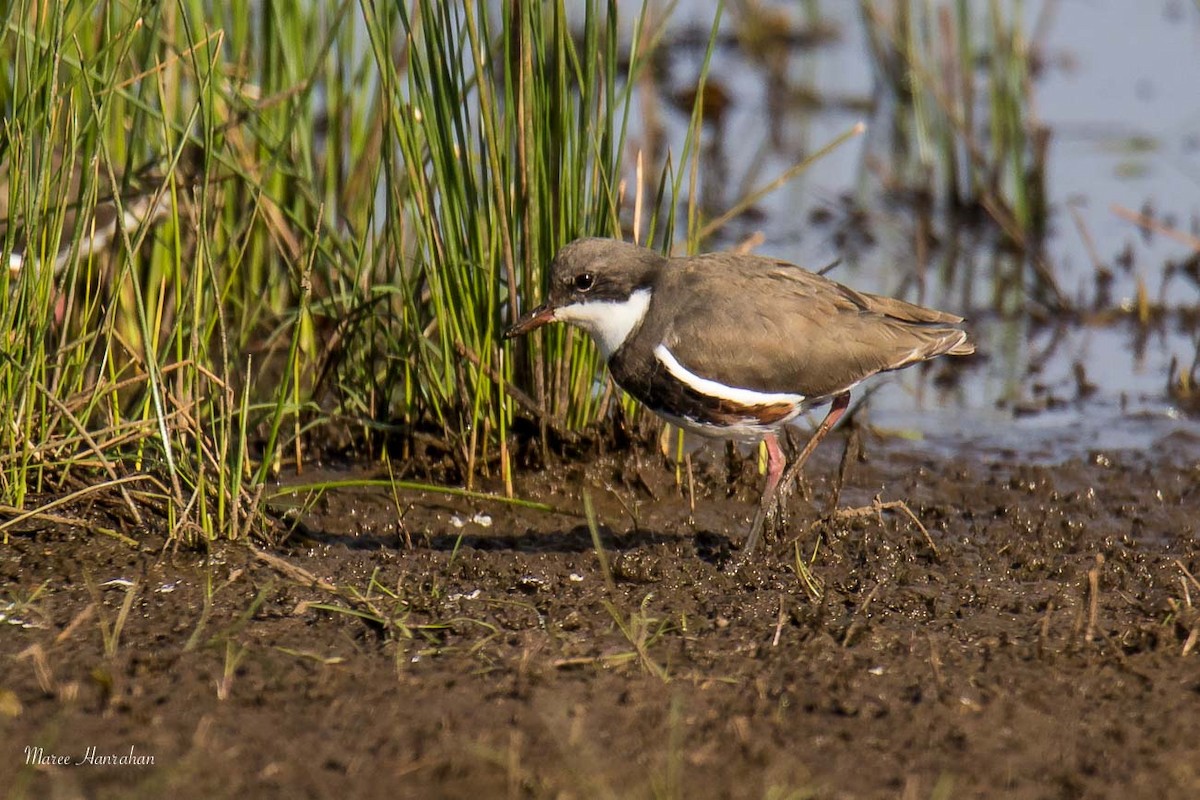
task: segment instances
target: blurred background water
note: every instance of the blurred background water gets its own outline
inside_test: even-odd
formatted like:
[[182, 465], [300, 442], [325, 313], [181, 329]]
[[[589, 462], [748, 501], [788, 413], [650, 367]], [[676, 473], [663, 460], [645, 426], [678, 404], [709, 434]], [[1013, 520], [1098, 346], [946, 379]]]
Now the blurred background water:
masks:
[[[947, 381], [938, 368], [890, 376], [870, 400], [871, 423], [920, 434], [930, 446], [978, 448], [1052, 460], [1100, 449], [1149, 447], [1164, 439], [1200, 442], [1200, 423], [1167, 387], [1196, 360], [1200, 251], [1186, 239], [1200, 234], [1200, 7], [1178, 0], [1132, 3], [1115, 0], [1020, 3], [1035, 58], [1031, 116], [1050, 130], [1045, 182], [1050, 214], [1043, 258], [1075, 313], [1000, 313], [990, 277], [1004, 258], [995, 237], [934, 208], [924, 238], [942, 253], [921, 264], [920, 213], [887, 189], [898, 158], [891, 129], [889, 100], [873, 70], [863, 8], [853, 3], [730, 3], [721, 20], [708, 88], [718, 102], [705, 124], [706, 147], [697, 190], [705, 207], [725, 208], [862, 120], [868, 132], [838, 148], [726, 226], [707, 246], [732, 247], [761, 231], [753, 250], [816, 268], [841, 260], [831, 276], [860, 289], [918, 300], [969, 316], [983, 356], [959, 380]], [[654, 88], [642, 91], [628, 148], [652, 147], [655, 127], [665, 149], [679, 152], [712, 22], [712, 3], [680, 2], [668, 18], [664, 58]], [[764, 19], [786, 32], [787, 47], [756, 47], [750, 31]], [[1144, 231], [1128, 217], [1138, 213], [1185, 238]], [[1139, 287], [1155, 313], [1149, 320], [1138, 319]], [[957, 262], [951, 280], [933, 276], [945, 258]]]

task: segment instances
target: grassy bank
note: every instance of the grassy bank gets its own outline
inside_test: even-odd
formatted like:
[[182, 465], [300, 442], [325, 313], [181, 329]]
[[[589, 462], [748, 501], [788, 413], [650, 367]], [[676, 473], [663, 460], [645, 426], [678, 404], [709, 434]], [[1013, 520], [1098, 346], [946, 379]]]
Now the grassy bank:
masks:
[[[664, 19], [609, 1], [530, 3], [333, 3], [290, 8], [250, 3], [48, 4], [19, 0], [0, 19], [0, 177], [0, 248], [10, 267], [0, 279], [0, 533], [41, 521], [78, 521], [81, 500], [92, 510], [87, 526], [122, 538], [151, 523], [188, 542], [267, 531], [264, 501], [276, 476], [301, 472], [316, 453], [423, 463], [471, 491], [478, 476], [510, 476], [514, 441], [542, 443], [610, 418], [621, 401], [583, 336], [560, 328], [509, 344], [498, 337], [507, 323], [541, 296], [545, 270], [559, 246], [581, 235], [608, 235], [691, 249], [824, 152], [822, 148], [723, 210], [701, 210], [696, 199], [708, 66], [719, 39], [717, 14], [697, 71], [686, 131], [651, 164], [632, 135], [638, 97], [659, 91], [654, 71]], [[1018, 32], [993, 12], [993, 136], [981, 137], [970, 88], [981, 75], [964, 65], [950, 97], [932, 79], [933, 23], [905, 3], [893, 19], [864, 3], [863, 10], [884, 72], [914, 78], [890, 87], [901, 101], [890, 113], [897, 130], [912, 130], [922, 177], [939, 175], [952, 194], [1014, 221], [1014, 240], [1040, 230], [1035, 201], [1026, 196], [1030, 128], [1020, 113], [1028, 79]], [[974, 63], [973, 20], [960, 3], [952, 50], [962, 65]], [[732, 24], [749, 24], [743, 8]]]
[[[268, 4], [49, 4], [18, 2], [1, 22], [0, 81], [7, 99], [0, 151], [3, 174], [3, 252], [10, 266], [0, 287], [0, 335], [6, 344], [0, 368], [0, 498], [11, 516], [39, 506], [40, 496], [80, 493], [103, 498], [114, 529], [143, 524], [148, 507], [183, 539], [243, 536], [256, 526], [264, 485], [280, 470], [302, 469], [309, 440], [372, 455], [410, 456], [423, 447], [452, 462], [461, 477], [507, 469], [512, 459], [503, 446], [516, 406], [556, 427], [580, 428], [604, 413], [594, 355], [564, 331], [515, 348], [498, 340], [504, 322], [541, 292], [542, 271], [559, 245], [581, 234], [620, 235], [625, 130], [646, 34], [637, 20], [629, 45], [619, 44], [615, 3], [588, 2], [582, 26], [568, 27], [565, 5], [504, 4], [501, 17], [488, 16], [487, 3], [321, 4], [284, 11]], [[681, 177], [665, 171], [642, 226], [669, 242], [672, 219], [657, 217]]]

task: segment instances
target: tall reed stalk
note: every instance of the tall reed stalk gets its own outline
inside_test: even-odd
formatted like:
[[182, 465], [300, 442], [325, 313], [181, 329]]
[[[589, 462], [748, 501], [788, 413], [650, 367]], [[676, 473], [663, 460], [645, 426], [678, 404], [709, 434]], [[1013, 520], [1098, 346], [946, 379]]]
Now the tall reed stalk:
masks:
[[[631, 90], [618, 71], [617, 3], [586, 2], [581, 39], [568, 28], [564, 4], [506, 3], [494, 19], [485, 1], [449, 4], [422, 0], [393, 10], [401, 25], [363, 5], [380, 72], [386, 110], [385, 139], [397, 142], [397, 158], [385, 164], [388, 210], [385, 233], [395, 266], [388, 283], [398, 288], [397, 313], [404, 319], [404, 345], [404, 422], [410, 426], [431, 415], [467, 473], [496, 456], [495, 433], [511, 424], [512, 400], [499, 392], [503, 325], [537, 302], [543, 288], [546, 268], [559, 246], [580, 235], [621, 235], [617, 188]], [[532, 396], [534, 407], [525, 409], [564, 427], [577, 427], [596, 418], [595, 355], [569, 334], [552, 329], [544, 339], [518, 343], [502, 364], [513, 373], [510, 384]], [[628, 71], [639, 69], [637, 50], [628, 56]], [[403, 59], [388, 57], [401, 48]]]
[[[584, 2], [582, 27], [568, 26], [565, 3], [343, 2], [289, 6], [245, 0], [54, 4], [17, 0], [0, 17], [0, 253], [10, 265], [0, 285], [0, 534], [37, 515], [44, 497], [103, 497], [116, 534], [158, 521], [187, 542], [268, 530], [261, 501], [264, 486], [282, 472], [303, 469], [309, 442], [356, 447], [399, 441], [389, 454], [414, 456], [431, 441], [467, 478], [509, 466], [504, 441], [517, 412], [563, 430], [594, 423], [606, 410], [592, 347], [566, 330], [515, 344], [501, 342], [502, 327], [541, 296], [547, 266], [559, 246], [579, 235], [621, 235], [623, 162], [631, 94], [642, 62], [640, 16], [630, 45], [620, 45], [616, 0]], [[646, 214], [668, 242], [681, 174], [667, 171]]]
[[[1049, 141], [1048, 129], [1035, 118], [1031, 101], [1033, 51], [1023, 27], [1024, 5], [1021, 1], [991, 0], [976, 3], [965, 0], [900, 0], [894, 4], [860, 0], [877, 71], [891, 106], [891, 139], [897, 172], [894, 178], [901, 188], [919, 191], [955, 210], [980, 213], [991, 220], [1012, 248], [1025, 255], [1026, 276], [1018, 276], [1013, 288], [1055, 307], [1066, 302], [1041, 254], [1047, 219], [1045, 167]], [[1006, 304], [1003, 298], [996, 297], [997, 308]]]

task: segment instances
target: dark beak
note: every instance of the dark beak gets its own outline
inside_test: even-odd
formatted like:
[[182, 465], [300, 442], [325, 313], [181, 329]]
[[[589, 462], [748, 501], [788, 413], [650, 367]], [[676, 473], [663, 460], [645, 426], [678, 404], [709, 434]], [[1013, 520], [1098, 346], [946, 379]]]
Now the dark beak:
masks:
[[547, 303], [544, 303], [523, 316], [505, 332], [504, 338], [508, 339], [525, 334], [537, 328], [554, 321], [555, 309]]

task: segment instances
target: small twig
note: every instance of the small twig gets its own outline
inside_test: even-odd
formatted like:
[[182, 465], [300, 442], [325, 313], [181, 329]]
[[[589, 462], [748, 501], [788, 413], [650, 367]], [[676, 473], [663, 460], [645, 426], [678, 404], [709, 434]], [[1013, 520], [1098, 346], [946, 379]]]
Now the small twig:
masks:
[[546, 419], [546, 414], [529, 396], [510, 382], [503, 379], [492, 366], [483, 364], [479, 356], [462, 342], [455, 342], [455, 349], [457, 353], [475, 366], [483, 370], [492, 382], [501, 387], [509, 396], [538, 420]]
[[49, 697], [56, 693], [56, 683], [44, 648], [39, 643], [34, 643], [16, 655], [16, 661], [29, 660], [33, 662], [34, 672], [40, 688]]
[[690, 453], [685, 455], [684, 460], [687, 478], [687, 485], [689, 505], [689, 516], [693, 518], [696, 510], [695, 495], [695, 486], [694, 481], [693, 466]]
[[55, 637], [54, 644], [58, 645], [70, 638], [72, 634], [96, 613], [98, 607], [96, 602], [91, 602], [75, 615], [65, 628]]
[[644, 181], [644, 151], [639, 147], [637, 154], [635, 172], [635, 190], [633, 224], [633, 238], [634, 244], [640, 244], [643, 209]]
[[[0, 514], [15, 514], [12, 518], [0, 523], [0, 532], [4, 532], [28, 519], [36, 518], [63, 524], [86, 527], [95, 527], [82, 521], [59, 517], [47, 513], [52, 509], [78, 501], [84, 497], [114, 486], [122, 486], [129, 483], [147, 479], [141, 475], [133, 475], [88, 486], [52, 501], [38, 508], [25, 511], [6, 506], [0, 507]], [[118, 535], [119, 538], [128, 543], [136, 545], [134, 540]], [[108, 528], [101, 531], [108, 533]]]
[[597, 658], [589, 656], [583, 656], [579, 657], [556, 659], [550, 662], [552, 667], [559, 669], [565, 669], [574, 667], [591, 665], [597, 662]]
[[1047, 602], [1047, 606], [1041, 621], [1037, 646], [1038, 658], [1044, 657], [1047, 650], [1047, 644], [1049, 636], [1052, 614], [1055, 608], [1053, 598]]
[[845, 632], [842, 642], [842, 648], [848, 647], [852, 636], [861, 626], [861, 622], [865, 617], [870, 606], [880, 589], [884, 584], [884, 580], [880, 580], [872, 589], [867, 596], [863, 604], [858, 608], [853, 619]]
[[280, 557], [257, 549], [251, 546], [250, 550], [254, 557], [292, 581], [339, 595], [337, 587], [307, 570]]
[[21, 516], [0, 524], [0, 528], [3, 532], [5, 541], [8, 535], [7, 528], [21, 520], [30, 519], [49, 524], [75, 528], [83, 528], [95, 533], [113, 538], [131, 547], [138, 547], [138, 541], [108, 527], [100, 526], [85, 520], [48, 513], [37, 510], [23, 512], [19, 509], [9, 506], [0, 505], [0, 515], [11, 514], [21, 514]]
[[830, 499], [829, 508], [836, 509], [840, 500], [841, 494], [848, 478], [851, 466], [860, 456], [862, 451], [862, 442], [860, 430], [857, 424], [852, 424], [846, 439]]
[[772, 640], [772, 647], [778, 646], [780, 642], [782, 631], [786, 617], [785, 610], [785, 597], [781, 593], [777, 623]]
[[598, 560], [605, 585], [611, 595], [615, 596], [616, 590], [615, 582], [607, 555], [602, 543], [598, 523], [589, 492], [585, 490], [583, 494], [583, 503], [587, 525]]
[[944, 679], [941, 668], [941, 660], [936, 643], [933, 638], [932, 634], [927, 634], [927, 639], [929, 646], [929, 661], [936, 688], [940, 694], [944, 686]]
[[1067, 207], [1078, 231], [1082, 239], [1087, 253], [1092, 263], [1095, 270], [1099, 271], [1105, 267], [1096, 247], [1094, 240], [1076, 204], [1068, 202]]
[[1088, 619], [1083, 640], [1089, 642], [1095, 639], [1098, 618], [1100, 585], [1100, 574], [1105, 561], [1103, 554], [1096, 554], [1096, 566], [1088, 571], [1089, 600], [1088, 605]]
[[1181, 657], [1187, 657], [1200, 639], [1200, 625], [1194, 625], [1191, 629], [1181, 651]]
[[[1175, 562], [1177, 566], [1195, 588], [1200, 592], [1200, 583], [1180, 560], [1176, 559]], [[1189, 596], [1188, 602], [1190, 606], [1191, 601]]]
[[708, 222], [699, 232], [698, 238], [702, 240], [714, 234], [730, 221], [805, 170], [811, 165], [847, 141], [865, 132], [866, 124], [860, 121], [820, 149], [782, 172], [776, 178], [751, 192], [742, 198], [723, 214], [717, 218]]
[[1041, 282], [1049, 291], [1055, 308], [1061, 310], [1071, 309], [1070, 302], [1060, 288], [1052, 270], [1041, 253], [1030, 245], [1027, 237], [1005, 203], [989, 195], [983, 195], [980, 200], [980, 204], [1002, 230], [1029, 255], [1029, 263]]
[[733, 247], [733, 252], [741, 254], [751, 253], [758, 247], [765, 242], [766, 238], [764, 233], [760, 231], [756, 231]]
[[940, 560], [940, 552], [926, 528], [904, 500], [882, 501], [877, 495], [871, 505], [853, 508], [838, 509], [833, 512], [833, 516], [844, 519], [855, 519], [871, 515], [878, 515], [882, 524], [882, 512], [890, 510], [900, 510], [907, 514], [911, 521], [917, 526], [936, 558]]
[[[59, 413], [66, 417], [75, 428], [91, 450], [95, 454], [111, 480], [116, 482], [118, 478], [116, 471], [112, 464], [98, 444], [83, 424], [62, 401], [56, 397], [39, 381], [35, 381], [34, 385], [44, 398], [58, 409]], [[117, 483], [121, 495], [136, 524], [140, 526], [144, 525], [144, 521], [137, 507], [123, 484]]]
[[1160, 233], [1195, 250], [1200, 253], [1200, 239], [1159, 222], [1146, 215], [1139, 213], [1118, 204], [1113, 204], [1109, 208], [1114, 214], [1147, 230]]
[[881, 505], [881, 510], [891, 508], [898, 508], [906, 513], [922, 534], [933, 553], [936, 559], [941, 560], [940, 552], [928, 531], [916, 515], [904, 501], [892, 501]]

